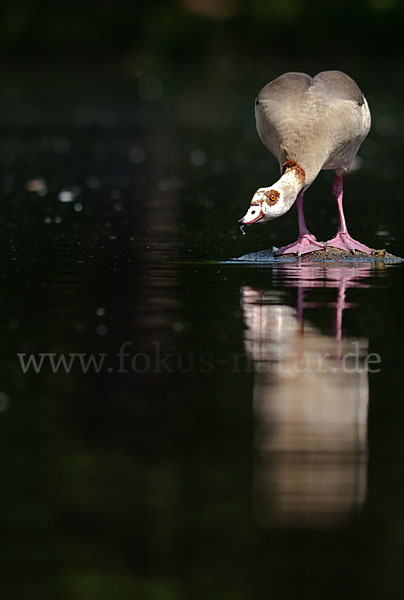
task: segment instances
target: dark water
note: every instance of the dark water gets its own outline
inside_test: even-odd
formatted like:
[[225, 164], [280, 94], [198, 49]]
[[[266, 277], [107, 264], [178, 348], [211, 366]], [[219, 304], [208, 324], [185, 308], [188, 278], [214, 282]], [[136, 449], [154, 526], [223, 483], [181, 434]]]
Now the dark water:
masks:
[[[251, 251], [292, 241], [297, 232], [295, 211], [241, 239], [236, 224], [256, 188], [276, 178], [277, 168], [255, 136], [251, 105], [261, 74], [236, 78], [232, 70], [224, 82], [206, 74], [170, 86], [163, 77], [141, 82], [78, 78], [69, 86], [55, 75], [45, 88], [31, 76], [10, 81], [4, 92], [0, 154], [2, 168], [1, 249], [1, 386], [0, 393], [2, 580], [5, 598], [143, 598], [147, 599], [222, 598], [400, 598], [403, 593], [404, 526], [402, 361], [404, 272], [402, 265], [277, 265], [269, 267], [226, 264], [224, 260]], [[361, 168], [346, 182], [346, 213], [353, 234], [366, 244], [403, 255], [402, 175], [399, 153], [401, 83], [382, 92], [378, 86], [366, 88], [375, 119], [372, 134], [363, 148]], [[323, 174], [307, 195], [307, 221], [319, 238], [331, 237], [336, 227], [336, 211], [330, 192], [331, 176]], [[32, 354], [39, 370], [26, 362]], [[57, 363], [63, 354], [68, 368]]]

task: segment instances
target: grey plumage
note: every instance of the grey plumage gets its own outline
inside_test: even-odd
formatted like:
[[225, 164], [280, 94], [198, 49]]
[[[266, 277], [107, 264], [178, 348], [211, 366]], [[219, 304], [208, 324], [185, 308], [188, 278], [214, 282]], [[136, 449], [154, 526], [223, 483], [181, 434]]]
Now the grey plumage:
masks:
[[306, 172], [305, 189], [312, 183], [321, 169], [334, 169], [339, 176], [345, 174], [370, 128], [370, 112], [365, 98], [353, 79], [340, 71], [325, 71], [313, 77], [303, 73], [286, 73], [264, 86], [258, 95], [255, 108], [257, 128], [260, 138], [281, 165], [286, 160], [296, 161]]

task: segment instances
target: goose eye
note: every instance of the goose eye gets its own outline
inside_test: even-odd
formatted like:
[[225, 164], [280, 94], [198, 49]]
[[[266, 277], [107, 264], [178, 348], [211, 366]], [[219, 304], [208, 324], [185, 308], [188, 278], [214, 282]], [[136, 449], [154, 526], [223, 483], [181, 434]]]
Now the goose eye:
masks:
[[277, 203], [279, 199], [280, 195], [276, 190], [273, 190], [265, 193], [266, 196], [270, 205], [273, 205]]

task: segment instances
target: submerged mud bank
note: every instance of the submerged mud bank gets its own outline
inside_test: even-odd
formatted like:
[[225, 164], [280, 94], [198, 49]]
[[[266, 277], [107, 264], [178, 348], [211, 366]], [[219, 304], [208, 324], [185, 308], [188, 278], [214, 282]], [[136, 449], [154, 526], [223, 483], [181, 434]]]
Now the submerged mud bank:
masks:
[[294, 262], [298, 261], [307, 262], [323, 262], [327, 261], [338, 262], [358, 262], [373, 263], [377, 262], [386, 263], [397, 263], [404, 262], [404, 259], [396, 256], [388, 252], [384, 249], [372, 249], [372, 254], [370, 255], [357, 251], [354, 254], [343, 250], [331, 247], [323, 248], [300, 256], [289, 254], [278, 256], [275, 255], [276, 248], [249, 253], [237, 258], [232, 259], [233, 261], [265, 263], [284, 262]]

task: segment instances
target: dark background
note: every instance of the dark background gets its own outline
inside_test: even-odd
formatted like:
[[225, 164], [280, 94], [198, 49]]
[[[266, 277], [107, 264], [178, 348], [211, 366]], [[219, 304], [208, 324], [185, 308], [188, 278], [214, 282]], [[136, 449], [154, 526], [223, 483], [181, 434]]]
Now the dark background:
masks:
[[207, 53], [232, 49], [244, 55], [258, 56], [323, 55], [339, 58], [357, 54], [364, 57], [375, 58], [400, 55], [402, 48], [401, 32], [404, 7], [398, 0], [360, 0], [354, 3], [346, 1], [322, 2], [295, 0], [253, 1], [231, 0], [180, 0], [100, 2], [95, 3], [84, 1], [79, 3], [19, 0], [2, 4], [0, 19], [0, 42], [4, 58], [41, 56], [44, 60], [84, 55], [109, 60], [124, 56], [138, 61], [146, 55], [152, 60], [160, 63], [169, 58], [196, 60]]
[[[403, 597], [404, 502], [401, 382], [403, 277], [399, 267], [381, 272], [368, 287], [348, 291], [343, 334], [369, 339], [369, 348], [383, 356], [382, 375], [370, 377], [368, 499], [361, 513], [339, 530], [264, 530], [253, 517], [254, 421], [252, 372], [235, 374], [219, 366], [209, 376], [184, 372], [162, 373], [22, 373], [16, 353], [106, 352], [112, 358], [126, 341], [132, 342], [131, 352], [152, 352], [157, 341], [164, 351], [196, 356], [208, 351], [219, 359], [244, 351], [245, 327], [240, 306], [240, 286], [272, 291], [280, 305], [296, 309], [296, 282], [284, 286], [282, 277], [269, 269], [231, 268], [217, 261], [294, 240], [297, 228], [295, 212], [241, 237], [236, 226], [256, 188], [276, 180], [280, 169], [258, 139], [253, 114], [254, 99], [261, 86], [285, 71], [343, 69], [356, 79], [369, 101], [373, 120], [371, 133], [361, 148], [361, 168], [347, 179], [345, 211], [353, 237], [404, 256], [403, 181], [402, 161], [404, 78], [402, 35], [404, 4], [396, 0], [305, 2], [297, 0], [202, 0], [80, 3], [15, 0], [0, 7], [0, 194], [0, 380], [1, 560], [4, 599], [96, 599], [280, 598]], [[338, 218], [331, 193], [332, 173], [321, 174], [307, 195], [307, 223], [320, 240], [334, 235]], [[318, 288], [311, 290], [310, 320], [321, 334], [331, 335], [337, 287], [325, 290], [320, 276]], [[67, 191], [73, 201], [61, 201]]]

